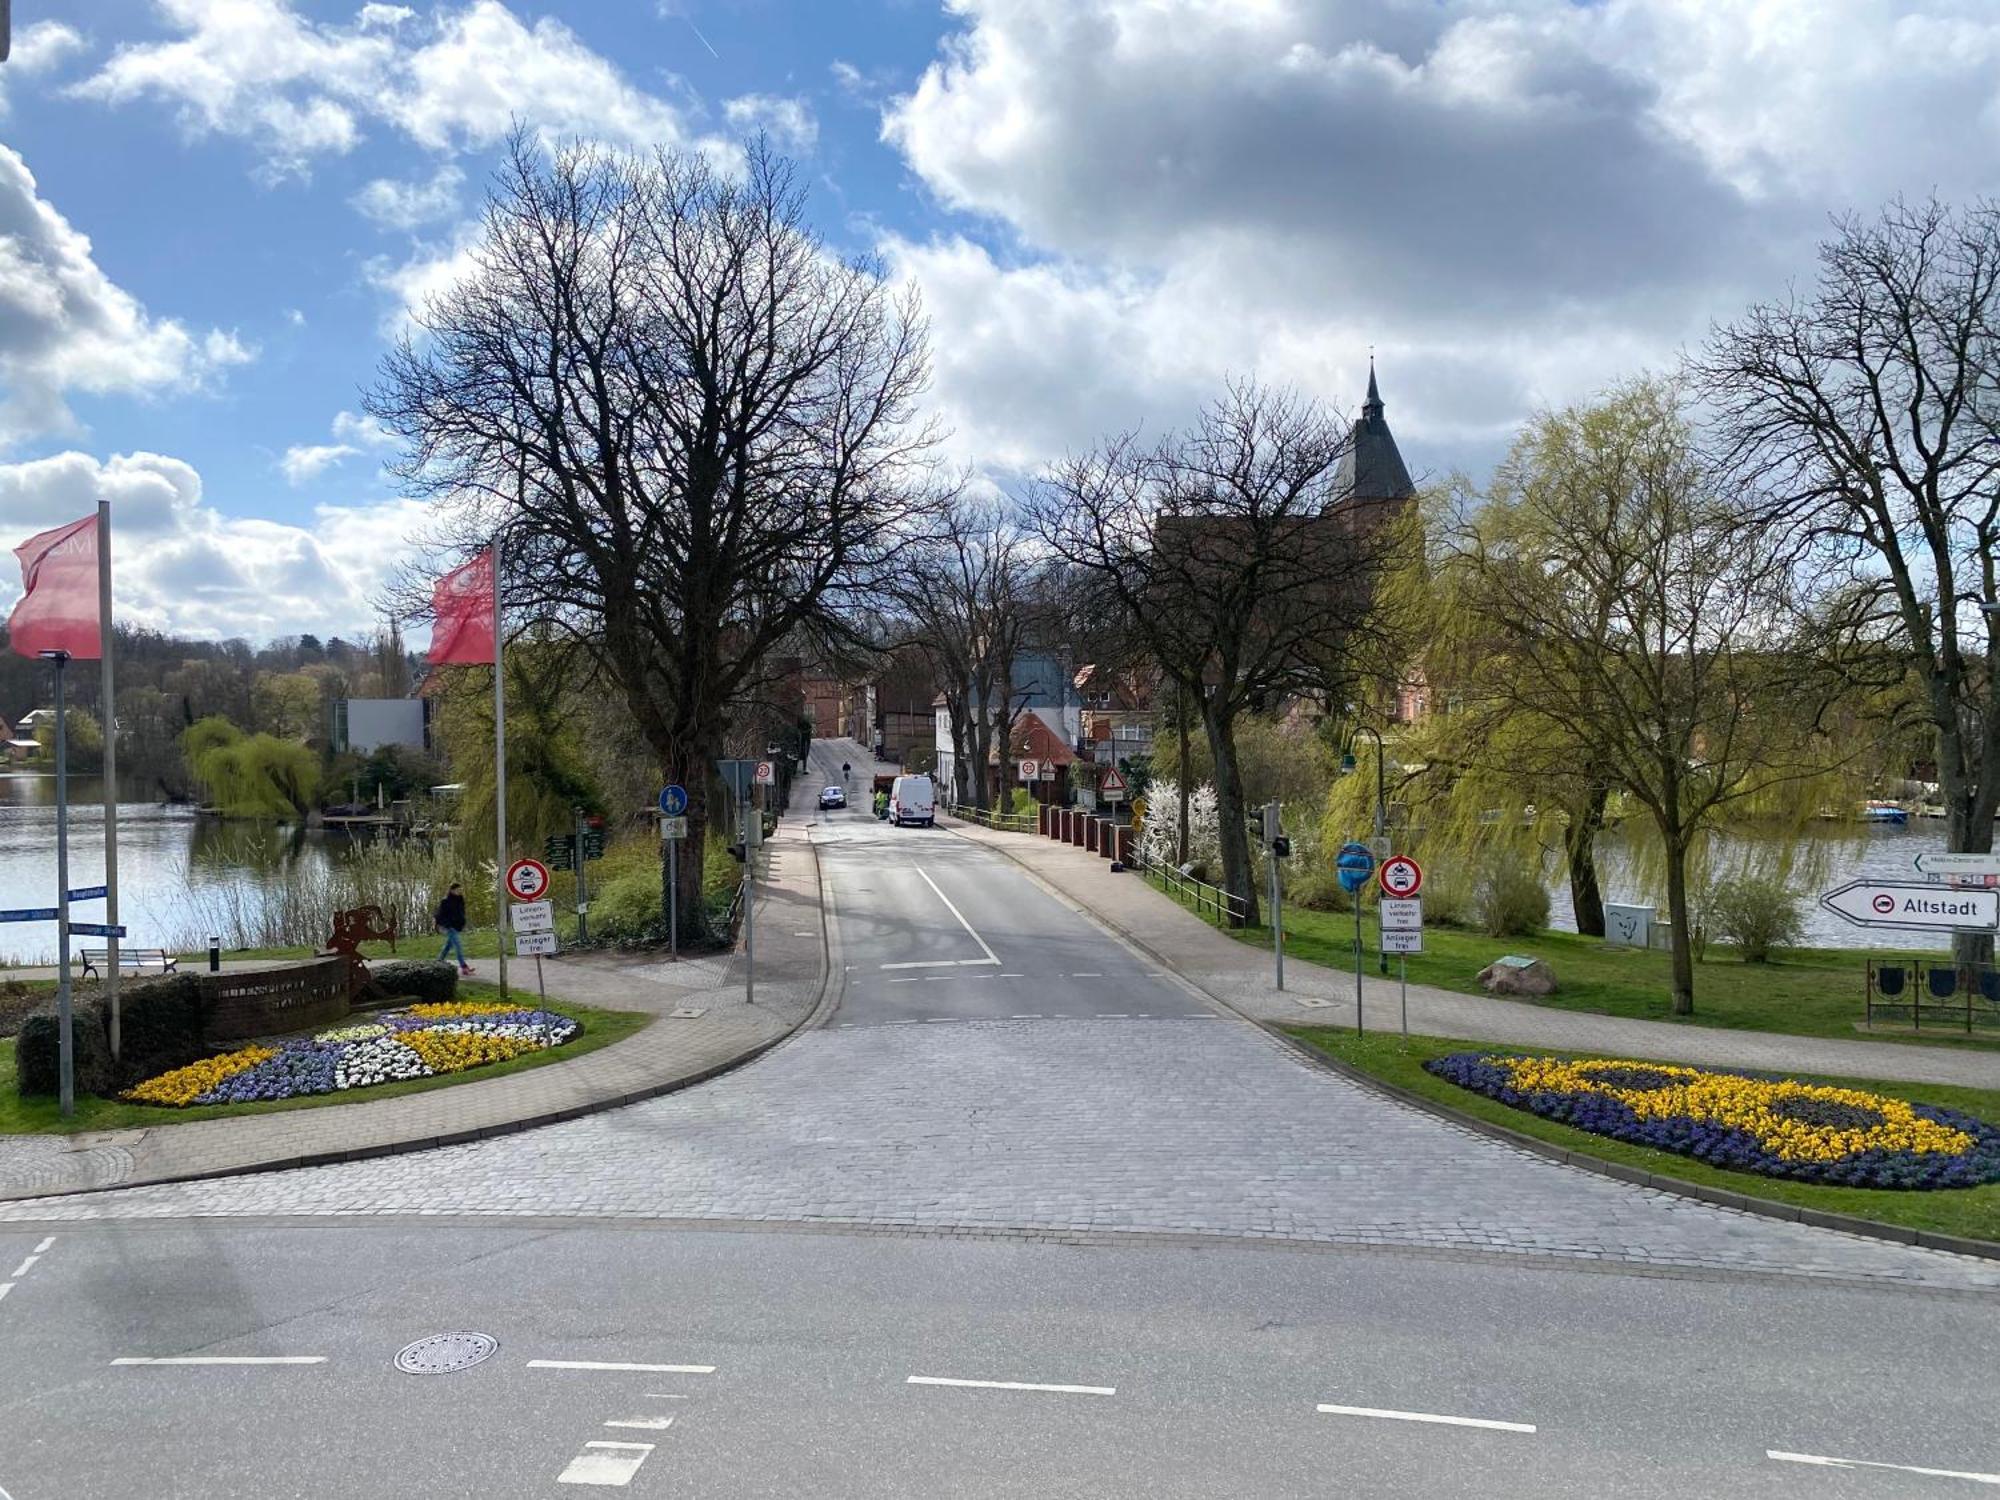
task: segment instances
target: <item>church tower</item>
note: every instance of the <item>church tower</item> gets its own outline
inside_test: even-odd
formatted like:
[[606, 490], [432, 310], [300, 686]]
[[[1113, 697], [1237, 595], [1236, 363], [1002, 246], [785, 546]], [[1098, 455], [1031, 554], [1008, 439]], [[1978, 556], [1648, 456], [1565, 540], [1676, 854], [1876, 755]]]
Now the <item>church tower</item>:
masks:
[[1350, 447], [1340, 460], [1340, 498], [1336, 504], [1342, 508], [1409, 499], [1417, 493], [1386, 420], [1371, 356], [1369, 383], [1361, 417], [1353, 424]]

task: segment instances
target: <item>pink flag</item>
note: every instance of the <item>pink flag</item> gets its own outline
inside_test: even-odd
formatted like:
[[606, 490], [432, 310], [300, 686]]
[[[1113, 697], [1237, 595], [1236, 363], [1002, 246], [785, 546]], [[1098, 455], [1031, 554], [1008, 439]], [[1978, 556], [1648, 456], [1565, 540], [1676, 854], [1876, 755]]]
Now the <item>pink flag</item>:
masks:
[[74, 659], [97, 660], [102, 652], [99, 601], [97, 517], [93, 515], [35, 536], [14, 549], [21, 566], [24, 593], [9, 617], [10, 644], [14, 653], [32, 657], [48, 651], [65, 651]]
[[492, 663], [494, 659], [494, 605], [493, 550], [489, 548], [438, 580], [433, 595], [434, 626], [427, 661], [432, 666], [451, 663]]

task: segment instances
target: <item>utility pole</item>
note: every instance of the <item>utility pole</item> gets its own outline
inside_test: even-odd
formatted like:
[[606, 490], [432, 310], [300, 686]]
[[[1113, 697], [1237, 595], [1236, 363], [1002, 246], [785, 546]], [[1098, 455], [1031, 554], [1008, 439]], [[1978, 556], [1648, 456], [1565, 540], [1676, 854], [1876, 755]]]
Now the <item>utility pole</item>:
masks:
[[1266, 847], [1269, 872], [1269, 901], [1274, 948], [1276, 989], [1281, 992], [1285, 989], [1281, 890], [1279, 866], [1283, 841], [1280, 824], [1281, 804], [1274, 800], [1263, 808], [1263, 841]]

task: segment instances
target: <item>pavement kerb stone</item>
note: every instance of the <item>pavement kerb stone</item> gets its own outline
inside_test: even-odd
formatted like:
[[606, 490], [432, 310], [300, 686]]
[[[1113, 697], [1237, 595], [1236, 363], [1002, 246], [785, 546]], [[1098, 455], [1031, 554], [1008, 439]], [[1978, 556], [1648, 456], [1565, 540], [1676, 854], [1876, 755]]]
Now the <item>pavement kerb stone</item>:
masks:
[[[804, 1030], [822, 1024], [831, 1010], [828, 1002], [835, 989], [834, 932], [826, 907], [830, 894], [807, 827], [799, 827], [796, 839], [813, 854], [814, 888], [820, 915], [819, 971], [813, 1000], [798, 1019], [777, 1034], [698, 1068], [645, 1087], [566, 1107], [445, 1134], [430, 1133], [359, 1147], [341, 1147], [236, 1163], [214, 1170], [191, 1169], [109, 1183], [23, 1193], [0, 1192], [0, 1202], [79, 1197], [139, 1187], [215, 1180], [258, 1173], [373, 1159], [509, 1135], [640, 1103], [701, 1084], [756, 1060]], [[618, 1052], [620, 1043], [575, 1061], [586, 1062]]]
[[[1091, 920], [1115, 940], [1162, 966], [1175, 980], [1258, 1029], [1309, 1066], [1325, 1070], [1387, 1098], [1531, 1154], [1604, 1177], [1757, 1216], [1986, 1259], [2000, 1260], [2000, 1244], [1891, 1224], [1857, 1216], [1822, 1211], [1725, 1189], [1713, 1188], [1603, 1160], [1469, 1114], [1375, 1076], [1287, 1034], [1280, 1025], [1249, 1014], [1227, 998], [1179, 971], [1173, 961], [1048, 881], [997, 838], [970, 840], [1005, 853], [1046, 893]], [[955, 824], [946, 826], [961, 837], [969, 837]]]

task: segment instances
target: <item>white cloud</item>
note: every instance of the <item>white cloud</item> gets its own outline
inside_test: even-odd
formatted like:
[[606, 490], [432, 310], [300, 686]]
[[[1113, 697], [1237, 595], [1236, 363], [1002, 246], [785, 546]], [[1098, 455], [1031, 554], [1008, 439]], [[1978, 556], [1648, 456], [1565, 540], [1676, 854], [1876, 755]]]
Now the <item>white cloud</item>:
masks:
[[1811, 270], [1810, 251], [1830, 209], [1870, 207], [1898, 191], [1968, 196], [2000, 188], [2000, 12], [1980, 0], [1833, 0], [1805, 9], [1783, 0], [1609, 0], [1594, 6], [1563, 0], [1351, 0], [952, 0], [960, 26], [914, 89], [884, 110], [884, 135], [961, 230], [883, 243], [894, 268], [921, 281], [934, 322], [938, 400], [971, 455], [1031, 463], [1135, 419], [1172, 420], [1230, 373], [1255, 372], [1351, 405], [1358, 398], [1370, 344], [1382, 352], [1385, 396], [1414, 468], [1486, 456], [1536, 402], [1574, 398], [1641, 364], [1667, 362], [1711, 321]]
[[730, 99], [725, 103], [725, 117], [732, 126], [746, 134], [763, 131], [780, 150], [802, 155], [810, 152], [817, 142], [818, 126], [809, 104], [801, 98], [754, 93]]
[[395, 446], [399, 439], [372, 417], [343, 410], [337, 413], [332, 423], [332, 434], [338, 439], [364, 449], [383, 449]]
[[116, 104], [151, 98], [167, 102], [192, 133], [235, 135], [252, 142], [273, 174], [302, 173], [315, 157], [353, 150], [369, 120], [389, 124], [429, 150], [484, 148], [501, 139], [519, 118], [551, 138], [584, 133], [633, 147], [696, 146], [733, 162], [735, 147], [693, 134], [675, 105], [632, 84], [617, 67], [552, 17], [525, 24], [500, 0], [440, 6], [421, 21], [408, 6], [369, 5], [351, 25], [323, 24], [300, 15], [288, 0], [155, 0], [164, 21], [183, 34], [174, 40], [124, 45], [75, 92]]
[[329, 468], [336, 465], [346, 458], [358, 454], [360, 450], [352, 445], [343, 443], [327, 445], [292, 445], [286, 449], [280, 461], [280, 467], [289, 484], [296, 486], [315, 478]]
[[8, 87], [12, 80], [40, 75], [56, 68], [68, 57], [84, 47], [84, 38], [75, 28], [59, 22], [44, 20], [29, 25], [13, 38], [10, 54], [6, 63], [0, 66], [0, 117], [5, 117], [10, 107]]
[[95, 262], [90, 241], [39, 195], [34, 177], [18, 153], [0, 145], [0, 385], [7, 393], [0, 405], [0, 447], [42, 433], [67, 431], [75, 424], [64, 397], [70, 392], [140, 394], [200, 387], [220, 369], [252, 359], [254, 352], [232, 333], [214, 329], [198, 337], [176, 320], [152, 318], [133, 296], [113, 282]]
[[446, 163], [427, 181], [372, 180], [351, 200], [355, 208], [372, 221], [383, 227], [408, 230], [452, 216], [457, 210], [465, 176], [458, 168]]
[[[199, 474], [182, 460], [151, 453], [120, 454], [103, 461], [79, 451], [0, 467], [0, 535], [20, 535], [89, 513], [101, 497], [112, 502], [115, 583], [114, 608], [123, 621], [197, 636], [266, 638], [297, 633], [356, 633], [376, 620], [375, 602], [399, 562], [410, 555], [429, 513], [421, 502], [400, 500], [316, 507], [309, 526], [224, 514], [205, 502]], [[12, 573], [0, 573], [0, 613], [10, 606], [19, 589]]]
[[390, 294], [393, 302], [381, 325], [385, 337], [393, 338], [403, 331], [430, 299], [443, 293], [472, 273], [481, 239], [481, 227], [475, 220], [459, 225], [449, 242], [421, 244], [408, 259], [398, 262], [380, 256], [365, 263], [364, 274], [374, 286]]

